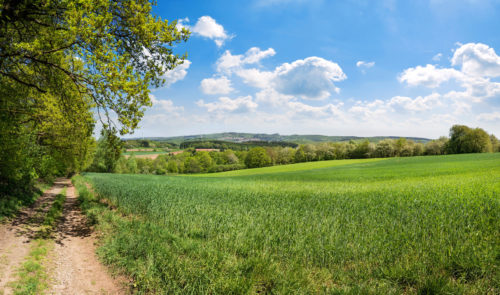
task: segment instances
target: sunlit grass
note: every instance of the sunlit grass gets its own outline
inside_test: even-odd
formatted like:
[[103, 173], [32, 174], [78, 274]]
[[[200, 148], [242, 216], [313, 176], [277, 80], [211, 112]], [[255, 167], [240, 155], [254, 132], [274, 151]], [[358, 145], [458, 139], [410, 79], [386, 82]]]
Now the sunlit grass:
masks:
[[425, 294], [449, 293], [484, 294], [498, 294], [500, 227], [500, 154], [475, 154], [469, 155], [318, 162], [197, 176], [180, 176], [174, 177], [137, 175], [87, 174], [96, 191], [111, 202], [123, 215], [104, 209], [102, 205], [86, 205], [107, 234], [99, 251], [105, 262], [112, 264], [132, 275], [140, 291], [167, 291], [171, 293], [251, 293], [270, 292], [286, 294], [326, 293]]

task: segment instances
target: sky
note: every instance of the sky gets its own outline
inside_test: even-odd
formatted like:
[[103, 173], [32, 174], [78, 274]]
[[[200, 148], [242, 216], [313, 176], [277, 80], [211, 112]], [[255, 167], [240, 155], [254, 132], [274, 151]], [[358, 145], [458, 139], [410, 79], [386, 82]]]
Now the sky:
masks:
[[188, 56], [184, 64], [165, 74], [166, 86], [151, 91], [153, 106], [147, 110], [139, 128], [130, 137], [159, 137], [226, 132], [371, 136], [414, 136], [432, 138], [448, 135], [450, 126], [457, 124], [479, 127], [500, 137], [500, 0], [383, 0], [379, 1], [363, 0], [330, 1], [326, 0], [294, 0], [198, 1], [171, 0], [158, 2], [153, 13], [170, 21], [178, 20], [178, 28], [185, 27], [191, 31], [191, 37], [186, 43], [175, 45], [174, 52]]

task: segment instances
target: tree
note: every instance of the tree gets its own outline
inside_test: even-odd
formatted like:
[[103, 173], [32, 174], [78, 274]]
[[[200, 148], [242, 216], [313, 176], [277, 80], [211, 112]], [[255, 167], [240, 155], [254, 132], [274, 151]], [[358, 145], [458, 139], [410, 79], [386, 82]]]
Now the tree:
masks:
[[304, 145], [300, 145], [297, 149], [294, 156], [294, 162], [296, 163], [305, 162], [307, 158], [306, 157], [305, 151], [304, 149]]
[[[151, 15], [153, 1], [141, 0], [84, 0], [74, 1], [52, 0], [0, 0], [0, 136], [2, 140], [0, 144], [0, 191], [12, 191], [12, 187], [26, 187], [38, 176], [67, 173], [82, 170], [89, 162], [93, 147], [92, 131], [95, 125], [94, 110], [105, 129], [125, 134], [133, 131], [144, 114], [145, 107], [150, 106], [149, 88], [164, 84], [163, 73], [181, 64], [186, 57], [174, 54], [172, 48], [175, 43], [187, 40], [189, 33], [186, 29], [176, 30], [176, 22], [170, 22]], [[110, 163], [104, 163], [106, 170], [110, 170]], [[116, 117], [115, 123], [110, 117]]]
[[430, 141], [425, 144], [424, 150], [424, 154], [427, 155], [440, 155], [445, 154], [447, 145], [448, 145], [448, 138], [444, 137], [440, 137], [439, 139]]
[[197, 161], [201, 167], [202, 171], [208, 171], [214, 164], [214, 163], [208, 152], [204, 151], [200, 152], [196, 152], [195, 159], [196, 157]]
[[197, 158], [193, 157], [187, 157], [184, 163], [185, 171], [189, 173], [198, 173], [202, 171], [202, 167], [199, 162]]
[[280, 148], [278, 151], [277, 155], [277, 159], [276, 163], [279, 164], [288, 164], [293, 163], [295, 154], [295, 149], [293, 149], [289, 147], [284, 147], [286, 148]]
[[167, 171], [170, 173], [179, 173], [177, 164], [175, 160], [170, 160], [169, 162], [168, 160]]
[[377, 143], [374, 153], [374, 156], [382, 158], [391, 157], [395, 156], [395, 152], [393, 140], [389, 139], [387, 139], [381, 141]]
[[115, 168], [119, 159], [120, 159], [122, 148], [122, 143], [119, 137], [114, 134], [107, 129], [103, 129], [101, 135], [100, 139], [98, 141], [97, 147], [92, 164], [89, 168], [89, 171], [100, 172], [105, 172], [110, 173], [115, 172]]
[[472, 153], [491, 152], [492, 149], [491, 140], [488, 134], [483, 129], [479, 128], [472, 129], [464, 125], [455, 125], [450, 128], [450, 139], [446, 146], [448, 153], [453, 154], [468, 153]]
[[254, 168], [263, 167], [271, 165], [271, 160], [269, 156], [267, 154], [264, 148], [260, 147], [256, 147], [251, 149], [250, 150], [246, 156], [245, 161], [245, 165], [249, 168]]
[[492, 147], [492, 151], [495, 152], [500, 152], [500, 143], [496, 136], [492, 134], [490, 135], [490, 139]]
[[[174, 55], [171, 46], [175, 43], [187, 40], [189, 33], [186, 29], [177, 30], [175, 21], [170, 23], [151, 14], [153, 1], [143, 0], [83, 0], [79, 1], [45, 0], [20, 1], [14, 0], [5, 0], [0, 2], [1, 7], [0, 16], [0, 75], [5, 79], [19, 86], [27, 87], [38, 92], [52, 94], [62, 104], [71, 100], [90, 100], [93, 105], [109, 124], [111, 111], [116, 115], [121, 126], [119, 130], [121, 134], [128, 133], [136, 127], [144, 111], [143, 107], [150, 105], [149, 86], [157, 87], [164, 83], [163, 73], [182, 63], [185, 56]], [[67, 96], [68, 88], [79, 95]], [[67, 87], [61, 88], [61, 83], [65, 83]]]
[[223, 164], [237, 164], [239, 161], [238, 157], [235, 154], [231, 149], [230, 149], [223, 151], [221, 156], [223, 160]]
[[357, 143], [355, 147], [351, 152], [350, 154], [350, 158], [356, 159], [363, 158], [368, 158], [370, 155], [372, 151], [372, 147], [370, 147], [370, 144], [368, 140], [364, 140], [364, 141]]

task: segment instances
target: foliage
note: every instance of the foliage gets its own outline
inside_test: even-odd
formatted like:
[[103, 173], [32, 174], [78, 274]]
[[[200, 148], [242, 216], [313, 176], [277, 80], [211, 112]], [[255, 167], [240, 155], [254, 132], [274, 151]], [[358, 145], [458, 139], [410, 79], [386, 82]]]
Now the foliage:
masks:
[[39, 182], [33, 188], [21, 190], [17, 190], [17, 194], [10, 192], [12, 196], [7, 195], [0, 199], [0, 222], [5, 218], [12, 217], [21, 207], [31, 205], [37, 198], [43, 194], [43, 192], [51, 186], [51, 183]]
[[[0, 198], [18, 198], [27, 192], [37, 177], [47, 178], [82, 171], [90, 164], [95, 142], [92, 136], [95, 123], [94, 111], [100, 120], [103, 128], [126, 134], [135, 129], [145, 110], [151, 103], [149, 87], [158, 87], [164, 83], [163, 74], [182, 63], [185, 57], [174, 54], [172, 47], [177, 43], [187, 40], [189, 33], [186, 29], [176, 30], [176, 23], [163, 20], [151, 14], [154, 1], [142, 0], [81, 0], [77, 1], [47, 0], [18, 1], [12, 0], [0, 0], [0, 139]], [[107, 171], [113, 171], [113, 161], [103, 164]], [[117, 124], [113, 123], [112, 117], [116, 118]]]
[[94, 155], [92, 164], [88, 169], [88, 171], [101, 172], [109, 172], [107, 173], [115, 172], [116, 167], [121, 155], [122, 147], [122, 143], [119, 137], [112, 132], [107, 129], [102, 129], [101, 137], [98, 141], [96, 151]]
[[492, 152], [492, 143], [489, 135], [483, 129], [479, 128], [472, 129], [464, 125], [453, 125], [450, 130], [450, 138], [447, 144], [447, 152], [451, 154], [470, 153]]
[[216, 149], [225, 150], [229, 149], [234, 150], [249, 150], [254, 147], [290, 147], [294, 148], [298, 146], [297, 144], [291, 142], [277, 141], [256, 141], [236, 142], [238, 143], [218, 140], [204, 140], [206, 141], [198, 140], [193, 140], [191, 141], [184, 141], [179, 145], [180, 149], [192, 148], [199, 149]]
[[[254, 148], [249, 151], [241, 150], [234, 151], [230, 149], [222, 151], [201, 151], [191, 147], [179, 154], [173, 154], [154, 152], [160, 155], [154, 160], [131, 157], [127, 159], [123, 158], [119, 160], [120, 164], [114, 172], [123, 173], [164, 174], [169, 173], [195, 173], [218, 172], [286, 164], [339, 159], [353, 159], [399, 157], [405, 157], [427, 155], [442, 155], [451, 153], [449, 140], [446, 136], [430, 141], [424, 144], [403, 138], [395, 139], [385, 139], [375, 143], [366, 140], [362, 141], [336, 142], [325, 142], [313, 144], [303, 144], [295, 148], [278, 146], [274, 145]], [[488, 136], [484, 131], [476, 129], [468, 129], [481, 136], [470, 136], [465, 138], [471, 142], [467, 145], [472, 147], [484, 144], [488, 150], [498, 151], [500, 147], [498, 141], [494, 135]], [[133, 168], [139, 164], [140, 169]], [[484, 143], [474, 143], [480, 141]]]
[[[92, 196], [94, 202], [89, 209], [98, 222], [98, 228], [104, 232], [98, 253], [104, 261], [132, 277], [139, 293], [177, 293], [236, 294], [257, 293], [292, 294], [498, 294], [500, 207], [499, 201], [500, 153], [423, 157], [328, 161], [304, 163], [197, 176], [161, 176], [98, 174], [85, 175], [101, 198], [107, 198], [106, 202], [99, 202]], [[106, 209], [102, 203], [112, 204], [113, 210]], [[77, 187], [86, 189], [84, 184]]]
[[245, 159], [245, 163], [246, 167], [251, 168], [255, 168], [268, 166], [271, 164], [271, 160], [269, 156], [267, 154], [265, 149], [261, 147], [255, 147], [250, 150], [247, 155]]
[[[93, 107], [104, 112], [105, 118], [109, 119], [110, 111], [117, 115], [118, 120], [121, 124], [120, 133], [126, 134], [135, 128], [143, 114], [143, 107], [150, 105], [149, 86], [159, 87], [164, 82], [162, 75], [182, 62], [184, 57], [174, 55], [171, 46], [188, 38], [189, 32], [185, 29], [178, 31], [175, 22], [170, 22], [151, 15], [152, 1], [143, 0], [121, 1], [97, 0], [66, 1], [56, 0], [15, 1], [4, 0], [0, 4], [0, 55], [2, 59], [0, 66], [0, 75], [18, 86], [25, 86], [35, 90], [40, 94], [48, 93], [57, 98], [59, 104], [76, 100], [86, 101], [89, 97]], [[77, 91], [79, 95], [68, 95], [67, 90]]]

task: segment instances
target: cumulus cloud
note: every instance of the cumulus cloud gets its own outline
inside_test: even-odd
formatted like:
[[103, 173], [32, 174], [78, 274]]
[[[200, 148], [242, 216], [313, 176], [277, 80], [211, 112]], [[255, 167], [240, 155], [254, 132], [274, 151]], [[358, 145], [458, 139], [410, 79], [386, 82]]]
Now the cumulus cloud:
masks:
[[286, 106], [289, 102], [294, 100], [295, 98], [293, 96], [289, 95], [282, 94], [276, 91], [275, 89], [271, 88], [267, 88], [260, 91], [256, 94], [256, 101], [265, 105], [268, 105], [274, 107], [281, 107]]
[[243, 79], [244, 83], [257, 88], [262, 88], [262, 89], [270, 87], [272, 80], [275, 76], [274, 72], [265, 71], [261, 71], [254, 68], [248, 69], [241, 69], [236, 71], [236, 75]]
[[242, 61], [245, 64], [252, 64], [257, 63], [264, 58], [274, 56], [276, 53], [274, 49], [273, 48], [269, 48], [263, 51], [259, 49], [261, 48], [256, 47], [252, 47], [246, 52], [244, 57]]
[[357, 67], [361, 69], [362, 73], [366, 73], [366, 70], [373, 67], [375, 64], [375, 62], [371, 61], [373, 62], [358, 61], [356, 64]]
[[[459, 46], [455, 51], [450, 63], [453, 67], [445, 68], [438, 68], [433, 65], [419, 66], [407, 69], [399, 76], [399, 82], [407, 84], [411, 86], [425, 86], [431, 88], [438, 88], [444, 83], [454, 79], [463, 89], [452, 90], [442, 95], [443, 98], [454, 100], [455, 114], [465, 113], [471, 109], [469, 102], [479, 102], [496, 97], [500, 96], [500, 82], [491, 81], [491, 78], [500, 77], [500, 57], [495, 53], [494, 49], [484, 44], [478, 43], [470, 43], [466, 44], [456, 44]], [[452, 68], [454, 67], [460, 67], [459, 69]]]
[[253, 101], [252, 96], [243, 96], [233, 99], [226, 97], [220, 97], [217, 101], [209, 103], [205, 103], [204, 100], [199, 100], [196, 104], [200, 107], [206, 108], [209, 113], [242, 113], [251, 112], [257, 110], [258, 104]]
[[[206, 111], [206, 121], [235, 126], [257, 126], [256, 120], [266, 126], [280, 126], [290, 132], [299, 132], [296, 130], [325, 130], [329, 132], [346, 132], [351, 125], [356, 133], [362, 130], [373, 133], [382, 130], [391, 130], [392, 135], [410, 135], [431, 136], [444, 134], [451, 124], [456, 123], [458, 119], [463, 123], [485, 121], [496, 123], [500, 117], [497, 108], [490, 109], [488, 113], [476, 114], [475, 110], [491, 106], [486, 98], [500, 98], [500, 83], [493, 80], [492, 70], [480, 76], [474, 71], [464, 68], [463, 63], [470, 63], [472, 57], [478, 59], [477, 55], [462, 53], [457, 49], [454, 54], [461, 57], [461, 61], [447, 67], [428, 64], [420, 65], [404, 70], [398, 77], [399, 82], [416, 87], [421, 86], [432, 89], [432, 94], [414, 95], [396, 95], [382, 99], [361, 101], [353, 98], [342, 102], [329, 100], [323, 103], [314, 100], [325, 99], [338, 90], [337, 84], [347, 78], [341, 67], [335, 62], [318, 57], [310, 57], [282, 64], [272, 68], [266, 68], [259, 64], [263, 59], [277, 54], [272, 48], [264, 50], [254, 47], [242, 54], [233, 54], [229, 51], [225, 51], [218, 60], [216, 76], [206, 80], [218, 85], [226, 84], [232, 89], [231, 83], [216, 83], [215, 80], [226, 79], [235, 83], [240, 81], [258, 89], [252, 95], [233, 98], [224, 96], [212, 101], [201, 100], [196, 103]], [[369, 62], [360, 61], [358, 69], [364, 69]], [[222, 93], [214, 89], [213, 93]], [[337, 129], [328, 129], [335, 125]], [[489, 69], [494, 68], [490, 63]], [[459, 49], [466, 45], [459, 45]], [[451, 81], [455, 83], [444, 84]]]
[[388, 110], [386, 102], [381, 100], [375, 100], [371, 102], [367, 102], [357, 101], [348, 111], [348, 112], [355, 115], [356, 119], [361, 119], [367, 121], [382, 121], [387, 118], [387, 114], [389, 110]]
[[161, 113], [161, 114], [178, 116], [184, 111], [184, 107], [180, 106], [175, 106], [172, 100], [167, 100], [155, 98], [157, 97], [151, 94], [150, 95], [149, 95], [151, 99], [152, 104], [152, 108], [147, 112], [154, 113]]
[[220, 47], [228, 40], [232, 39], [234, 37], [228, 34], [222, 25], [216, 22], [216, 20], [209, 16], [202, 16], [197, 20], [196, 24], [192, 27], [188, 25], [189, 21], [189, 18], [180, 19], [177, 21], [176, 28], [177, 30], [181, 30], [183, 28], [189, 29], [195, 35], [199, 36], [213, 40], [218, 47]]
[[446, 82], [454, 78], [459, 80], [463, 78], [463, 74], [455, 69], [449, 68], [437, 68], [433, 65], [427, 64], [425, 67], [421, 66], [406, 69], [398, 78], [401, 83], [405, 82], [411, 86], [418, 86], [422, 85], [431, 88], [435, 88], [439, 87], [442, 83]]
[[162, 76], [162, 77], [165, 81], [166, 86], [169, 86], [173, 84], [178, 81], [182, 80], [186, 77], [187, 73], [187, 71], [191, 65], [191, 61], [187, 60], [184, 60], [184, 62], [176, 67], [172, 70], [166, 71]]
[[203, 93], [206, 94], [227, 94], [233, 91], [234, 90], [231, 85], [231, 82], [227, 77], [223, 76], [219, 78], [211, 78], [203, 79], [200, 86]]
[[297, 60], [291, 63], [284, 63], [271, 71], [267, 71], [254, 67], [248, 67], [251, 65], [257, 64], [263, 59], [277, 54], [272, 47], [266, 50], [262, 50], [256, 47], [252, 47], [244, 54], [238, 55], [234, 55], [227, 49], [216, 62], [217, 71], [226, 75], [230, 75], [234, 74], [241, 78], [244, 83], [251, 86], [262, 89], [272, 88], [278, 92], [287, 95], [292, 95], [302, 99], [319, 100], [329, 97], [332, 91], [338, 93], [340, 89], [335, 86], [334, 82], [338, 82], [346, 79], [347, 77], [338, 64], [334, 62], [318, 57], [309, 57], [302, 60]]
[[216, 65], [218, 72], [223, 72], [229, 74], [242, 68], [242, 66], [250, 64], [257, 64], [263, 59], [267, 57], [274, 56], [276, 52], [275, 52], [273, 48], [269, 48], [264, 51], [257, 47], [251, 47], [245, 54], [237, 55], [232, 55], [230, 51], [226, 50], [222, 56], [217, 60]]
[[488, 77], [496, 77], [500, 76], [500, 57], [495, 52], [493, 48], [481, 43], [469, 43], [461, 46], [455, 51], [450, 63], [454, 66], [461, 66], [461, 71], [466, 74], [471, 76]]
[[331, 104], [327, 104], [323, 106], [313, 106], [300, 102], [294, 101], [290, 101], [287, 106], [290, 110], [289, 115], [310, 117], [314, 118], [331, 117], [333, 116], [342, 117], [342, 112], [339, 107], [343, 104], [337, 105]]
[[291, 63], [285, 63], [276, 68], [274, 82], [276, 90], [284, 94], [293, 95], [304, 99], [319, 100], [324, 99], [330, 96], [330, 91], [339, 92], [339, 88], [335, 87], [334, 82], [345, 80], [347, 77], [337, 63], [318, 57], [309, 57], [303, 60], [297, 60]]
[[442, 104], [440, 100], [441, 96], [437, 93], [432, 94], [424, 97], [420, 96], [414, 99], [410, 98], [411, 97], [397, 96], [393, 97], [388, 103], [388, 107], [389, 106], [396, 110], [403, 110], [417, 112], [430, 110], [437, 106], [441, 106]]

